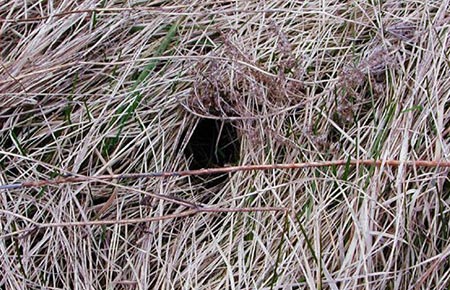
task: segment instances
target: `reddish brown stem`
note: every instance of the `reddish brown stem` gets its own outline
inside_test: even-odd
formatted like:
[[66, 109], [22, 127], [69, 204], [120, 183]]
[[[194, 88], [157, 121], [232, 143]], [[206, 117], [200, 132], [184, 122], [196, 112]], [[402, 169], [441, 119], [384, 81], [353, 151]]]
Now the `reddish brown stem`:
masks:
[[438, 160], [434, 161], [424, 160], [411, 161], [389, 160], [374, 160], [368, 159], [366, 160], [341, 160], [317, 162], [310, 162], [286, 164], [256, 165], [231, 166], [227, 167], [177, 171], [173, 172], [160, 172], [136, 173], [109, 175], [103, 175], [91, 177], [87, 176], [77, 176], [65, 177], [49, 180], [42, 180], [26, 181], [14, 184], [0, 185], [0, 189], [26, 188], [69, 183], [104, 181], [102, 180], [125, 179], [152, 178], [163, 178], [187, 176], [195, 176], [236, 172], [241, 171], [254, 171], [282, 169], [292, 169], [311, 168], [337, 166], [346, 166], [344, 165], [355, 166], [359, 165], [366, 166], [383, 166], [396, 167], [400, 166], [417, 167], [446, 168], [450, 167], [450, 161], [444, 161]]

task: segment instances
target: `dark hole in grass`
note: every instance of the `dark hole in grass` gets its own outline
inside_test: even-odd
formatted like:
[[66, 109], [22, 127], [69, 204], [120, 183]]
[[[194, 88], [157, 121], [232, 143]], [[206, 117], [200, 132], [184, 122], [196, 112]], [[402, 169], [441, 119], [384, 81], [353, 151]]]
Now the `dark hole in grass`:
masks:
[[[236, 128], [229, 122], [217, 120], [205, 119], [201, 119], [198, 123], [184, 151], [186, 158], [193, 158], [188, 168], [191, 170], [206, 168], [222, 167], [226, 165], [238, 163], [240, 144]], [[221, 183], [226, 180], [227, 174], [209, 174], [211, 175], [198, 176], [197, 180], [206, 182], [203, 184], [207, 187], [211, 187]]]

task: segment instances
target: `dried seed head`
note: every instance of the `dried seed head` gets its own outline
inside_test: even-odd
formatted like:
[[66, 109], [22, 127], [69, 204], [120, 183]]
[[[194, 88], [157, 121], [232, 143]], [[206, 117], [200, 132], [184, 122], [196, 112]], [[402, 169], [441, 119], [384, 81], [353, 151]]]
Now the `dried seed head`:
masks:
[[416, 35], [416, 26], [411, 23], [405, 22], [398, 22], [396, 23], [391, 25], [386, 28], [386, 30], [388, 34], [400, 40], [405, 41], [411, 41]]
[[365, 75], [364, 74], [359, 68], [352, 66], [346, 66], [342, 69], [340, 79], [340, 86], [349, 89], [349, 88], [354, 89], [355, 89], [364, 83], [365, 79]]
[[378, 76], [384, 73], [388, 67], [392, 65], [394, 59], [392, 57], [387, 50], [382, 47], [378, 46], [372, 52], [359, 66], [361, 70], [374, 76]]

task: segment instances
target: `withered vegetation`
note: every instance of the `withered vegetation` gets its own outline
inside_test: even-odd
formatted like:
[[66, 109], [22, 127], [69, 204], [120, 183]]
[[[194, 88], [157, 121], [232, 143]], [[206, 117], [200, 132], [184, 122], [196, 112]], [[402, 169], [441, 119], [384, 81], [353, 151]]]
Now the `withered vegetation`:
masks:
[[[448, 169], [380, 166], [336, 166], [295, 170], [267, 170], [202, 176], [100, 180], [26, 188], [5, 186], [27, 180], [48, 180], [61, 177], [172, 171], [242, 165], [369, 159], [386, 160], [450, 160], [450, 1], [345, 0], [341, 1], [166, 1], [62, 0], [18, 1], [6, 0], [0, 2], [0, 186], [0, 289], [447, 289], [450, 282], [450, 191]], [[238, 208], [289, 208], [284, 211], [239, 211]], [[213, 207], [224, 211], [188, 214], [190, 205], [195, 210]]]

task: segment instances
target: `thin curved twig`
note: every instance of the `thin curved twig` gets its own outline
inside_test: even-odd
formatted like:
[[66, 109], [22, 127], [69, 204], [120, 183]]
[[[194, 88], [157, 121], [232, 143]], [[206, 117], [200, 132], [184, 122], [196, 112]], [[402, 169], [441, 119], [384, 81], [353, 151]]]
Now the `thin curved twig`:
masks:
[[134, 224], [146, 222], [154, 222], [177, 218], [184, 218], [202, 213], [227, 213], [250, 212], [287, 212], [289, 209], [285, 207], [265, 207], [243, 208], [230, 208], [208, 207], [200, 207], [192, 209], [186, 210], [181, 212], [159, 216], [153, 216], [140, 218], [126, 219], [100, 220], [77, 221], [73, 222], [47, 223], [40, 223], [24, 216], [0, 209], [0, 214], [6, 215], [10, 215], [28, 222], [32, 224], [30, 228], [19, 230], [6, 234], [0, 235], [0, 239], [8, 238], [14, 236], [20, 235], [23, 236], [39, 229], [48, 228], [69, 227], [92, 226], [115, 225]]

